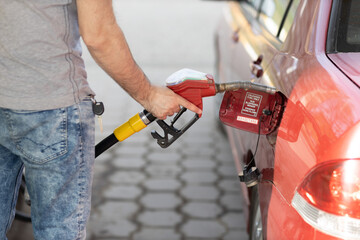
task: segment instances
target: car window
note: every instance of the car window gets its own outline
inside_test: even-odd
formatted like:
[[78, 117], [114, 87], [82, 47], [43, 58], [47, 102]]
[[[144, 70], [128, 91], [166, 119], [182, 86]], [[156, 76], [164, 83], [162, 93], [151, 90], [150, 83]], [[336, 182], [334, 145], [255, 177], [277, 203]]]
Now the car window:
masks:
[[246, 1], [256, 9], [259, 9], [260, 5], [262, 1], [263, 0], [248, 0]]
[[360, 0], [348, 0], [344, 1], [338, 0], [334, 0], [332, 8], [328, 33], [327, 44], [327, 53], [346, 52], [360, 52]]
[[260, 6], [262, 0], [247, 0], [245, 1], [241, 1], [240, 3], [242, 7], [251, 17], [252, 18], [256, 18], [258, 14], [258, 10]]
[[293, 23], [297, 8], [300, 2], [300, 0], [293, 0], [290, 7], [283, 25], [280, 32], [279, 37], [280, 41], [285, 41], [285, 39]]
[[347, 26], [347, 30], [346, 39], [347, 43], [352, 44], [360, 44], [360, 1], [353, 1], [355, 0], [351, 1], [349, 12], [349, 18]]
[[281, 26], [282, 20], [286, 12], [286, 10], [290, 1], [291, 0], [262, 0], [261, 3], [261, 9], [260, 16], [259, 20], [261, 23], [272, 35], [277, 36], [279, 30]]

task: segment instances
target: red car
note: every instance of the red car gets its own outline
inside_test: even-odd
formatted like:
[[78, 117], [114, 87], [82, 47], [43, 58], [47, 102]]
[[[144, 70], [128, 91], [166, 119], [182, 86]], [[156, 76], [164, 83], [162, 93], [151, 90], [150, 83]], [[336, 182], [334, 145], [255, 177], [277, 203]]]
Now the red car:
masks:
[[[246, 128], [226, 127], [236, 165], [240, 174], [245, 166], [258, 170], [257, 186], [247, 188], [242, 182], [241, 186], [244, 196], [245, 208], [251, 239], [285, 240], [302, 239], [306, 240], [315, 239], [360, 239], [360, 0], [245, 0], [229, 2], [226, 8], [216, 33], [217, 67], [217, 79], [221, 82], [227, 82], [253, 79], [254, 82], [275, 87], [282, 99], [279, 103], [278, 118], [273, 124], [274, 129], [260, 136], [255, 131], [248, 133]], [[271, 108], [268, 114], [274, 114]], [[235, 121], [242, 121], [239, 116]], [[222, 107], [229, 107], [223, 103]]]

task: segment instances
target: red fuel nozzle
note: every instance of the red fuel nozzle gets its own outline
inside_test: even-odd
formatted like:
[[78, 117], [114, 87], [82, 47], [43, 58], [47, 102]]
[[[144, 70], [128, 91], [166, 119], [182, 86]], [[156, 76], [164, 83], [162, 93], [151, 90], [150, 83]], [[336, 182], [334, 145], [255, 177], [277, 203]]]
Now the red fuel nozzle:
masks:
[[185, 79], [181, 81], [181, 82], [177, 84], [169, 85], [168, 88], [169, 88], [176, 93], [189, 101], [201, 109], [203, 109], [202, 99], [203, 97], [214, 96], [216, 93], [216, 89], [214, 80], [212, 76], [212, 75], [209, 74], [205, 76], [208, 79], [201, 80]]

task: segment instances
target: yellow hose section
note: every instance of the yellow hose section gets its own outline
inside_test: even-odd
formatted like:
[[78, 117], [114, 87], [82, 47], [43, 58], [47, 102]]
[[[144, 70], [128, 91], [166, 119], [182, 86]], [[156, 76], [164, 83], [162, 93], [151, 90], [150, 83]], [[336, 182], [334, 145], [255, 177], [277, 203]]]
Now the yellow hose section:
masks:
[[136, 114], [136, 115], [129, 119], [128, 122], [125, 123], [120, 126], [114, 130], [114, 134], [115, 136], [120, 142], [124, 140], [135, 133], [136, 132], [138, 132], [145, 128], [147, 125], [143, 123], [142, 119], [141, 119], [139, 114]]

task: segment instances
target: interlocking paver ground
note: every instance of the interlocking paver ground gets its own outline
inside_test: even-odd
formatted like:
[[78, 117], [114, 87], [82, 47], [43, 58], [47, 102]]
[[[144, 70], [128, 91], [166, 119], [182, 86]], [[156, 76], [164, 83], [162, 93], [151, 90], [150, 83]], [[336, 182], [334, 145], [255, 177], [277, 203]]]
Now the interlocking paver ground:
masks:
[[200, 239], [205, 238], [214, 238], [219, 239], [223, 236], [222, 235], [226, 233], [226, 229], [224, 225], [223, 225], [219, 222], [215, 220], [191, 220], [185, 224], [182, 229], [182, 231], [187, 237], [192, 238]]
[[240, 183], [236, 180], [238, 179], [233, 178], [229, 178], [227, 179], [223, 179], [219, 182], [218, 186], [221, 187], [219, 188], [227, 192], [232, 192], [237, 194], [239, 191]]
[[223, 211], [220, 206], [216, 203], [204, 202], [188, 202], [182, 209], [183, 212], [194, 218], [215, 218], [220, 215]]
[[239, 226], [244, 226], [245, 228], [245, 220], [243, 215], [241, 211], [237, 212], [233, 211], [228, 213], [222, 217], [223, 222], [227, 225], [228, 228], [233, 229], [239, 229]]
[[133, 170], [130, 171], [128, 170], [124, 171], [117, 171], [112, 174], [108, 176], [107, 176], [110, 182], [114, 184], [137, 184], [143, 182], [146, 177], [141, 171], [137, 171]]
[[146, 226], [159, 227], [174, 227], [182, 221], [182, 215], [179, 214], [174, 211], [168, 210], [159, 210], [157, 211], [146, 211], [140, 214], [138, 219], [142, 224]]
[[153, 152], [149, 154], [147, 154], [147, 158], [150, 162], [155, 163], [162, 164], [175, 163], [181, 160], [182, 156], [175, 152], [171, 151], [172, 152], [169, 151], [165, 152]]
[[135, 240], [145, 240], [149, 239], [164, 240], [179, 240], [181, 239], [181, 235], [172, 229], [152, 228], [143, 228], [140, 232], [136, 233], [133, 238]]
[[217, 181], [218, 177], [216, 173], [210, 170], [211, 171], [188, 171], [183, 173], [180, 178], [185, 182], [188, 183], [209, 183], [207, 184], [213, 183], [213, 184]]
[[144, 183], [144, 187], [149, 191], [176, 191], [181, 187], [181, 183], [179, 180], [171, 178], [160, 178], [152, 179], [150, 178]]
[[223, 240], [237, 240], [248, 239], [248, 236], [245, 231], [241, 230], [231, 230], [224, 236]]
[[140, 203], [146, 208], [151, 209], [174, 209], [182, 203], [182, 202], [181, 198], [180, 198], [173, 193], [148, 193], [142, 196]]
[[116, 160], [111, 163], [116, 167], [123, 168], [135, 169], [139, 169], [144, 167], [146, 163], [142, 156], [127, 156], [125, 157], [117, 158]]
[[139, 187], [135, 186], [130, 186], [116, 185], [112, 185], [104, 191], [104, 197], [110, 199], [115, 199], [130, 200], [134, 200], [139, 196], [140, 196], [142, 191], [141, 190]]
[[241, 211], [242, 209], [242, 201], [239, 195], [239, 194], [232, 193], [230, 194], [226, 193], [226, 194], [222, 196], [220, 200], [221, 204], [229, 210], [237, 211]]
[[216, 167], [216, 162], [212, 160], [209, 161], [209, 157], [205, 157], [203, 156], [199, 157], [191, 156], [193, 157], [188, 157], [182, 161], [182, 165], [187, 169], [192, 170], [198, 170], [205, 169], [210, 170]]
[[213, 201], [219, 198], [220, 192], [215, 186], [210, 185], [206, 186], [198, 185], [189, 185], [187, 186], [186, 186], [180, 191], [182, 196], [187, 199], [190, 200], [196, 200]]
[[224, 177], [231, 177], [229, 178], [233, 177], [237, 175], [236, 170], [233, 166], [234, 165], [223, 165], [218, 168], [218, 170], [219, 174]]

